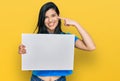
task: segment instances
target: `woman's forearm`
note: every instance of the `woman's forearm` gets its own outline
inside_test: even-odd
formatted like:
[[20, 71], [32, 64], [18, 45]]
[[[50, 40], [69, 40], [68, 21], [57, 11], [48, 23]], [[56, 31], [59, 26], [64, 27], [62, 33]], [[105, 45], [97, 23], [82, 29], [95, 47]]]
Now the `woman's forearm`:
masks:
[[77, 29], [82, 38], [82, 40], [85, 45], [88, 49], [93, 50], [96, 48], [94, 43], [91, 37], [83, 27], [81, 27], [81, 25], [77, 23], [75, 23], [75, 26]]

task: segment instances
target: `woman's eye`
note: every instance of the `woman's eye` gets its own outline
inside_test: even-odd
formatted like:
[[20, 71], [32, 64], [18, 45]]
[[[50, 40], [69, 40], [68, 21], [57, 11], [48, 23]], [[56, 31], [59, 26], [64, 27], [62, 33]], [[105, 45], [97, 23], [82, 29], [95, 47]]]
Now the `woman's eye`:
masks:
[[52, 17], [55, 17], [57, 15], [53, 14], [52, 13]]

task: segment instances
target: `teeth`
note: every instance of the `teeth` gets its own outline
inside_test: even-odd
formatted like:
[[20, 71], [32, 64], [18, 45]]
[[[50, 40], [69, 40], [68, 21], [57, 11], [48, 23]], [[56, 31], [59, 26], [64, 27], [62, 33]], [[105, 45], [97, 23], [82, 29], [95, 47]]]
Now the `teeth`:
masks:
[[55, 24], [51, 23], [47, 25], [52, 26]]

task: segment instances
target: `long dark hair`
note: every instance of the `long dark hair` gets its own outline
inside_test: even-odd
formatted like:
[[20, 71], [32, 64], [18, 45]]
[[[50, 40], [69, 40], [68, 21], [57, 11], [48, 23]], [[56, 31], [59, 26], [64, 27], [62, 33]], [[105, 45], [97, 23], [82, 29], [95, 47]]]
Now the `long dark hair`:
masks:
[[[44, 23], [45, 17], [46, 10], [47, 11], [50, 9], [54, 9], [56, 12], [58, 16], [60, 13], [58, 7], [52, 2], [48, 2], [42, 6], [39, 13], [38, 21], [37, 26], [35, 30], [38, 28], [38, 32], [36, 33], [40, 34], [39, 33], [43, 34], [47, 34], [48, 33], [47, 28]], [[61, 27], [61, 19], [60, 21], [59, 19], [58, 24], [54, 32], [54, 34], [60, 34], [62, 32]]]

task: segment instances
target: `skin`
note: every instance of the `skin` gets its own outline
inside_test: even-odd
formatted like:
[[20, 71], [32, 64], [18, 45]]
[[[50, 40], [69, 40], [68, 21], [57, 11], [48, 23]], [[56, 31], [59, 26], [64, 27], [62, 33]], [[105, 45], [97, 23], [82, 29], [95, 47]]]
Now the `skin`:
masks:
[[[46, 12], [45, 16], [45, 20], [44, 23], [46, 26], [49, 33], [53, 33], [58, 23], [59, 18], [61, 20], [63, 20], [65, 26], [71, 26], [75, 27], [78, 31], [82, 38], [83, 39], [78, 39], [75, 44], [75, 47], [82, 50], [89, 51], [95, 50], [95, 48], [96, 48], [94, 43], [92, 39], [88, 33], [86, 31], [80, 24], [73, 20], [66, 18], [59, 17], [57, 13], [56, 13], [54, 9], [50, 9]], [[40, 78], [46, 81], [52, 81], [57, 80], [60, 76], [45, 77], [38, 76], [40, 77]], [[19, 54], [25, 54], [26, 52], [25, 46], [21, 44], [19, 47]]]
[[49, 33], [53, 33], [55, 29], [58, 24], [58, 19], [59, 21], [58, 17], [59, 17], [55, 11], [54, 9], [50, 9], [46, 12], [45, 16], [45, 20], [44, 23], [46, 26]]

